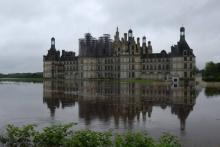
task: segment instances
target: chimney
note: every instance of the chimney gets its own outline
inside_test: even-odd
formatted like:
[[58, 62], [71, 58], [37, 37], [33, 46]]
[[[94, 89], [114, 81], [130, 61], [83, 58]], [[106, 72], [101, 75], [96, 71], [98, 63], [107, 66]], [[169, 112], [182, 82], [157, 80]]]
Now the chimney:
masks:
[[126, 43], [127, 40], [127, 33], [124, 33], [124, 39]]

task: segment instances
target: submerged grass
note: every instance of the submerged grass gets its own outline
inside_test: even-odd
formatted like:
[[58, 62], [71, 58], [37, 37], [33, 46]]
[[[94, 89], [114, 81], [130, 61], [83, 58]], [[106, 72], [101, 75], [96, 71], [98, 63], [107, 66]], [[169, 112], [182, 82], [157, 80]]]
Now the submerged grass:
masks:
[[176, 137], [169, 134], [163, 134], [158, 141], [155, 140], [146, 133], [140, 133], [129, 132], [122, 134], [117, 134], [113, 135], [112, 131], [102, 132], [98, 132], [89, 130], [85, 130], [75, 131], [72, 129], [73, 123], [69, 124], [63, 124], [49, 126], [44, 128], [40, 131], [36, 131], [36, 125], [26, 125], [22, 127], [18, 127], [13, 125], [8, 125], [4, 131], [4, 132], [0, 137], [0, 142], [7, 147], [182, 147], [179, 141]]

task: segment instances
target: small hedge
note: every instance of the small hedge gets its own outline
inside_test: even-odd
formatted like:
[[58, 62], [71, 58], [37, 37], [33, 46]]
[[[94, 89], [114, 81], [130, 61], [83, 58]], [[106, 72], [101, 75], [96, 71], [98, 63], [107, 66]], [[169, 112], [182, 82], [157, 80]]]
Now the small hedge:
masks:
[[74, 131], [70, 128], [74, 125], [72, 124], [67, 124], [63, 125], [54, 125], [44, 128], [40, 131], [36, 131], [36, 125], [26, 125], [22, 127], [17, 127], [13, 125], [8, 125], [4, 131], [2, 135], [0, 135], [0, 142], [8, 147], [181, 147], [180, 143], [176, 137], [169, 134], [163, 134], [159, 140], [160, 141], [156, 141], [146, 133], [135, 133], [129, 132], [122, 134], [117, 134], [113, 135], [113, 133], [109, 131], [107, 132], [98, 132], [87, 130]]

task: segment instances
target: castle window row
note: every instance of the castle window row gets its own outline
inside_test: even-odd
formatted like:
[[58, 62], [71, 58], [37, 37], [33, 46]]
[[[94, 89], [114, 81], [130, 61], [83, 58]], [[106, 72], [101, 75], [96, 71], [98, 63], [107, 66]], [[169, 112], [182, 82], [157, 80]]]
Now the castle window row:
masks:
[[78, 62], [76, 61], [63, 61], [64, 64], [78, 64]]
[[147, 59], [142, 59], [142, 61], [143, 63], [148, 62], [169, 62], [169, 58], [149, 58]]
[[184, 63], [184, 69], [192, 69], [193, 68], [192, 63], [191, 63], [187, 65], [187, 63]]
[[187, 60], [192, 61], [192, 57], [189, 57], [189, 59], [186, 57], [184, 57], [184, 61], [189, 61]]
[[78, 67], [76, 66], [65, 66], [65, 70], [78, 70]]
[[190, 55], [188, 56], [193, 55], [193, 52], [190, 50], [184, 50], [183, 55], [185, 56]]
[[143, 70], [169, 70], [170, 67], [169, 64], [168, 64], [164, 65], [166, 64], [160, 65], [161, 64], [157, 65], [145, 65], [145, 63], [142, 67]]

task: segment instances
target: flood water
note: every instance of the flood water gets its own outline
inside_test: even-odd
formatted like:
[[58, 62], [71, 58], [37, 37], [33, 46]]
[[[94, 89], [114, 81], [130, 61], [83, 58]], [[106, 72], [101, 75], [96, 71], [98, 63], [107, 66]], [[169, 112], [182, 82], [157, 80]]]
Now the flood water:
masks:
[[175, 87], [165, 84], [157, 84], [147, 85], [135, 83], [128, 83], [113, 81], [106, 82], [102, 81], [48, 81], [41, 83], [7, 82], [0, 82], [0, 129], [4, 129], [5, 126], [10, 123], [20, 125], [34, 123], [41, 127], [56, 123], [66, 123], [73, 122], [77, 123], [76, 129], [86, 128], [99, 131], [105, 131], [110, 129], [115, 132], [124, 132], [129, 130], [136, 131], [146, 131], [156, 139], [164, 132], [168, 132], [179, 137], [183, 146], [216, 147], [220, 147], [220, 88], [202, 88], [198, 86], [184, 87]]

